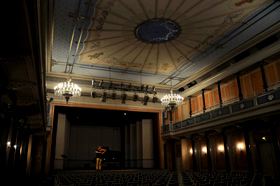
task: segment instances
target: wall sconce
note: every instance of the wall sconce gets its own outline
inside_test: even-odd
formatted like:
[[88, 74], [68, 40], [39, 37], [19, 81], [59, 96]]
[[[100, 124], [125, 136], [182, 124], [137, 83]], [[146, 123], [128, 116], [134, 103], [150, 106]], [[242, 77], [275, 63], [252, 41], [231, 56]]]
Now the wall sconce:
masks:
[[243, 149], [243, 143], [242, 145], [241, 143], [237, 145], [237, 149], [240, 151], [244, 150]]
[[190, 151], [191, 155], [193, 152], [193, 150], [191, 148]]
[[224, 150], [224, 147], [222, 145], [218, 147], [218, 151], [221, 152], [225, 151]]
[[10, 148], [11, 146], [11, 142], [7, 142], [7, 147]]
[[206, 147], [205, 146], [202, 150], [206, 155], [207, 151]]

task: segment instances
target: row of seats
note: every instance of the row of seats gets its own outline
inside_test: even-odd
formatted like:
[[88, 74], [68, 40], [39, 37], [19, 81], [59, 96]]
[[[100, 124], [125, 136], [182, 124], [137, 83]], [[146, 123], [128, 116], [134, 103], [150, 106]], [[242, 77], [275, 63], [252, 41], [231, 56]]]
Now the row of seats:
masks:
[[68, 185], [77, 186], [95, 186], [93, 185], [100, 186], [121, 186], [119, 185], [136, 186], [140, 185], [147, 186], [165, 186], [171, 184], [178, 185], [178, 177], [176, 172], [172, 172], [165, 170], [146, 170], [144, 171], [138, 171], [116, 172], [118, 171], [106, 172], [76, 173], [66, 172], [62, 173], [58, 173], [55, 177], [55, 186], [64, 186]]
[[198, 171], [200, 172], [186, 171], [181, 171], [183, 183], [186, 186], [272, 186], [277, 185], [275, 180], [274, 180], [273, 176], [265, 176], [261, 174], [251, 174], [244, 172], [234, 172], [230, 173], [214, 172]]

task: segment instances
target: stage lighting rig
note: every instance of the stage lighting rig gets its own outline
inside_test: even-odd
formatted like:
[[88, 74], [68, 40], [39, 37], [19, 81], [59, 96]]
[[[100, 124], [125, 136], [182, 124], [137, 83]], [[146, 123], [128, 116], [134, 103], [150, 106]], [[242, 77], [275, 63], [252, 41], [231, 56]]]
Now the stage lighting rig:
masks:
[[159, 100], [158, 99], [155, 95], [153, 98], [153, 103], [155, 103]]
[[147, 105], [147, 101], [148, 102], [150, 97], [147, 95], [145, 95], [143, 101], [143, 105]]
[[96, 97], [96, 92], [91, 92], [91, 97], [94, 98]]
[[100, 100], [103, 102], [106, 102], [107, 94], [107, 92], [103, 92]]
[[99, 87], [102, 87], [103, 83], [103, 80], [101, 80], [99, 84]]
[[133, 101], [136, 102], [138, 100], [138, 96], [139, 95], [135, 94], [133, 96]]
[[117, 95], [114, 91], [111, 96], [111, 99], [114, 100], [115, 100]]
[[127, 98], [127, 94], [123, 93], [121, 96], [121, 98], [122, 102], [120, 103], [125, 104], [126, 98]]

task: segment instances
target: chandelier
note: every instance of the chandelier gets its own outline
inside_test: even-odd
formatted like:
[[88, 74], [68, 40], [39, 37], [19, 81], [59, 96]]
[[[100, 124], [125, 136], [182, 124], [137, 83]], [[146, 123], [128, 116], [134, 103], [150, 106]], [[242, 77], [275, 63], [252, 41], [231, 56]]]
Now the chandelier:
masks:
[[78, 85], [71, 83], [71, 79], [70, 75], [67, 79], [67, 82], [63, 82], [58, 84], [58, 85], [54, 87], [54, 94], [57, 96], [64, 97], [66, 100], [67, 105], [69, 100], [72, 97], [76, 98], [77, 97], [81, 96], [81, 89]]
[[172, 111], [177, 110], [179, 105], [181, 105], [184, 99], [183, 97], [182, 97], [178, 94], [173, 94], [173, 90], [171, 88], [170, 93], [171, 94], [166, 95], [161, 99], [161, 103], [165, 108], [166, 111]]

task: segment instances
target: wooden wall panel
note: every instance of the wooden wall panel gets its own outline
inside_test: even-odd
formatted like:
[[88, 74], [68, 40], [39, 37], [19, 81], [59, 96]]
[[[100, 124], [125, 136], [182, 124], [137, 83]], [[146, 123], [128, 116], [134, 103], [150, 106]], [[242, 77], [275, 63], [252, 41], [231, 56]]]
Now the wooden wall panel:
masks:
[[[243, 171], [248, 170], [247, 160], [246, 153], [246, 148], [245, 143], [244, 132], [241, 130], [235, 130], [237, 131], [232, 131], [227, 134], [228, 140], [229, 151], [231, 166], [231, 171]], [[238, 149], [238, 145], [240, 144], [242, 145], [242, 149]]]
[[259, 69], [258, 71], [256, 71], [251, 74], [250, 73], [251, 83], [255, 96], [256, 95], [260, 93], [262, 93], [263, 89], [263, 82], [261, 72]]
[[219, 103], [219, 98], [218, 89], [214, 89], [213, 91], [212, 89], [213, 101], [213, 105], [215, 105]]
[[[209, 136], [209, 139], [211, 151], [211, 156], [213, 168], [213, 171], [225, 171], [226, 169], [225, 159], [224, 144], [223, 138], [221, 134], [219, 133], [215, 134], [213, 134]], [[223, 148], [219, 150], [219, 147], [221, 147]]]
[[202, 96], [198, 96], [197, 98], [198, 102], [198, 110], [202, 110], [203, 108], [203, 103]]
[[222, 86], [221, 89], [221, 97], [223, 102], [227, 100], [227, 98], [225, 92], [225, 86]]
[[238, 86], [237, 81], [231, 81], [229, 84], [229, 88], [231, 96], [231, 98], [239, 97], [238, 96]]
[[209, 106], [212, 106], [214, 104], [213, 101], [213, 94], [211, 90], [208, 94], [209, 96]]
[[185, 99], [184, 104], [182, 106], [182, 111], [183, 119], [189, 118], [189, 101]]
[[210, 106], [209, 101], [210, 103], [209, 98], [209, 93], [205, 93], [205, 107], [207, 108]]
[[202, 171], [206, 171], [208, 170], [208, 166], [207, 155], [208, 152], [204, 152], [203, 149], [205, 148], [207, 149], [205, 138], [202, 138], [198, 141], [200, 141], [200, 151], [201, 149], [200, 153], [201, 152], [200, 156], [201, 154], [200, 159], [200, 170]]
[[229, 90], [229, 86], [228, 83], [225, 87], [225, 95], [227, 100], [231, 99]]
[[253, 97], [253, 91], [251, 87], [250, 80], [250, 78], [248, 74], [247, 76], [246, 76], [243, 78], [244, 82], [245, 92], [242, 94], [244, 94], [244, 98], [248, 98]]
[[276, 72], [277, 81], [280, 81], [280, 61], [276, 63], [275, 62]]
[[179, 108], [178, 106], [178, 110], [174, 111], [173, 114], [174, 114], [173, 119], [174, 124], [175, 123], [179, 121]]
[[273, 63], [272, 65], [268, 65], [267, 68], [268, 75], [267, 73], [268, 77], [267, 75], [268, 79], [268, 83], [267, 81], [268, 85], [276, 83], [277, 79], [276, 81], [276, 75]]
[[196, 98], [192, 98], [191, 100], [191, 104], [192, 112], [195, 112], [196, 110]]

